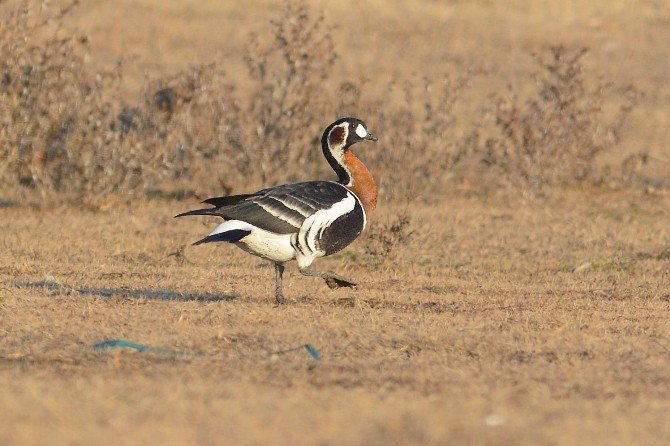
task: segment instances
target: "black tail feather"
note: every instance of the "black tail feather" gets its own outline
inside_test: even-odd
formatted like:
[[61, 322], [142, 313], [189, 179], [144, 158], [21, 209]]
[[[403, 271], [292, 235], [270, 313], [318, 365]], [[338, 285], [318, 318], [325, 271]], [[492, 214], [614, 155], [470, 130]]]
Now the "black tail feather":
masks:
[[252, 232], [250, 230], [235, 229], [227, 231], [221, 233], [210, 235], [192, 244], [195, 246], [205, 243], [216, 242], [228, 242], [233, 243], [238, 241]]
[[255, 194], [241, 194], [243, 195], [238, 195], [210, 198], [201, 202], [215, 206], [211, 208], [193, 210], [176, 215], [175, 218], [184, 216], [203, 215], [207, 215], [222, 216], [217, 210], [221, 208], [221, 207], [232, 206], [241, 202], [251, 197], [255, 196]]
[[230, 206], [234, 205], [251, 197], [255, 196], [255, 194], [243, 194], [239, 195], [236, 195], [220, 197], [214, 197], [203, 201], [202, 203], [210, 204], [218, 208], [226, 206]]
[[173, 218], [184, 217], [182, 216], [202, 215], [218, 215], [216, 212], [216, 208], [207, 208], [205, 209], [200, 209], [188, 211], [177, 215]]

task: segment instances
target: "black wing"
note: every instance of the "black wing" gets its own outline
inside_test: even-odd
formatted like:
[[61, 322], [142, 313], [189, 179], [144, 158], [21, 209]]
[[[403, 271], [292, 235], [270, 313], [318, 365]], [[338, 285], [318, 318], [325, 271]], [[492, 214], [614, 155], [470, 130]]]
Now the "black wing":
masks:
[[254, 194], [207, 199], [205, 203], [214, 204], [213, 208], [192, 211], [178, 215], [216, 215], [228, 220], [240, 220], [262, 229], [279, 234], [287, 234], [297, 232], [306, 218], [323, 209], [328, 209], [348, 196], [349, 192], [344, 186], [338, 183], [326, 181], [307, 182], [282, 185], [258, 191]]

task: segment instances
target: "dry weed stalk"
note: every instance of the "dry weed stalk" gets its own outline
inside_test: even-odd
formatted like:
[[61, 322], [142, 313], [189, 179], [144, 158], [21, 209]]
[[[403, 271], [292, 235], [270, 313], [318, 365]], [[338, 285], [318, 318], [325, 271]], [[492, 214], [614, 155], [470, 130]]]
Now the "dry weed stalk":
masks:
[[409, 243], [412, 239], [414, 234], [410, 216], [406, 210], [396, 215], [389, 218], [384, 222], [374, 222], [366, 234], [364, 251], [368, 259], [372, 259], [375, 264], [379, 265], [384, 262], [393, 261], [398, 248]]

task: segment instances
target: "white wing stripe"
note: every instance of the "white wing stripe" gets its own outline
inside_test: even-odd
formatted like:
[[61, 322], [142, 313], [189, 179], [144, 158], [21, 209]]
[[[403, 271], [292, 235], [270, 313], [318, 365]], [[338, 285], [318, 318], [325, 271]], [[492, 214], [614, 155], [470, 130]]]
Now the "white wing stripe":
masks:
[[309, 251], [318, 256], [326, 254], [317, 247], [317, 240], [326, 228], [341, 216], [353, 211], [358, 200], [349, 192], [346, 197], [329, 208], [320, 210], [307, 218], [301, 226], [297, 242], [300, 245], [301, 251]]
[[[309, 206], [309, 209], [304, 209], [304, 207], [291, 203], [287, 200], [282, 197], [271, 197], [281, 203], [287, 208], [299, 213], [304, 216], [302, 217], [306, 217], [312, 212], [309, 210], [313, 210], [313, 206]], [[302, 204], [299, 200], [294, 200], [298, 203]], [[305, 203], [304, 206], [308, 206]], [[296, 197], [290, 197], [295, 198]]]
[[308, 197], [301, 197], [294, 195], [289, 196], [296, 201], [296, 202], [305, 206], [312, 210], [316, 209], [315, 205], [316, 206], [320, 204], [318, 201], [312, 199], [308, 199]]
[[[317, 240], [317, 235], [314, 234], [313, 233], [316, 225], [314, 224], [310, 226], [306, 233], [306, 237], [305, 238], [307, 242], [309, 249], [314, 253], [318, 252], [318, 248], [316, 244]], [[319, 230], [321, 229], [317, 228], [317, 234], [321, 231]]]
[[281, 219], [286, 222], [298, 228], [301, 226], [302, 221], [278, 209], [270, 204], [259, 202], [257, 204], [266, 211], [275, 217]]

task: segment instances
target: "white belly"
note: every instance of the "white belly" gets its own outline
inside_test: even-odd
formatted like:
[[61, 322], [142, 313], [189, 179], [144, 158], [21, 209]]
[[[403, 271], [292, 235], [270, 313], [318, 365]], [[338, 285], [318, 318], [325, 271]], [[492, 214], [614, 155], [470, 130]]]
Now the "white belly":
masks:
[[210, 235], [221, 233], [234, 230], [248, 230], [252, 232], [235, 243], [240, 248], [252, 254], [277, 262], [284, 262], [295, 259], [295, 251], [291, 244], [291, 234], [276, 234], [259, 228], [242, 221], [236, 220], [229, 220], [218, 225]]
[[291, 245], [290, 240], [290, 234], [276, 234], [254, 227], [251, 233], [235, 244], [244, 250], [252, 254], [277, 262], [285, 262], [295, 259], [295, 251]]

